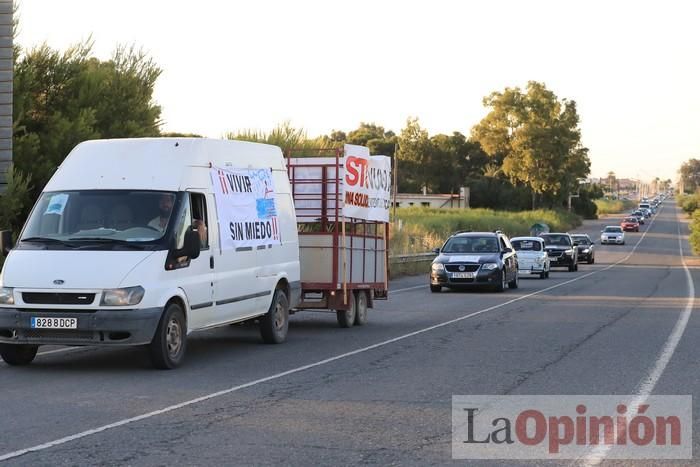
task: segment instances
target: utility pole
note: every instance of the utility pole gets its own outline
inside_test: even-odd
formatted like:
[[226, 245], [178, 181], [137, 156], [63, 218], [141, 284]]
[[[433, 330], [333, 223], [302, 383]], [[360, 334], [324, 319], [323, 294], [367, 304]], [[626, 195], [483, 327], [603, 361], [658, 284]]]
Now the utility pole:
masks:
[[12, 141], [13, 107], [13, 18], [14, 5], [12, 0], [0, 0], [0, 192], [4, 192], [7, 187], [7, 177], [12, 164]]

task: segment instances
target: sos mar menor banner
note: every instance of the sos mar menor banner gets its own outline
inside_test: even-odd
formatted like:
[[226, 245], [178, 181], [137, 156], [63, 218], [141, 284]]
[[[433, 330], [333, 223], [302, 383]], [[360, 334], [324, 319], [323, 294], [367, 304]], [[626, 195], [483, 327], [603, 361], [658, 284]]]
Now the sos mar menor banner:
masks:
[[271, 169], [238, 169], [213, 167], [210, 172], [212, 184], [216, 201], [216, 207], [221, 231], [220, 234], [222, 249], [233, 249], [241, 247], [256, 247], [262, 245], [279, 245], [281, 241], [279, 226], [275, 204], [275, 193]]
[[344, 203], [343, 212], [344, 216], [360, 219], [384, 222], [389, 222], [389, 210], [391, 203], [391, 159], [386, 156], [370, 156], [368, 148], [354, 145], [345, 145], [344, 163], [343, 198]]

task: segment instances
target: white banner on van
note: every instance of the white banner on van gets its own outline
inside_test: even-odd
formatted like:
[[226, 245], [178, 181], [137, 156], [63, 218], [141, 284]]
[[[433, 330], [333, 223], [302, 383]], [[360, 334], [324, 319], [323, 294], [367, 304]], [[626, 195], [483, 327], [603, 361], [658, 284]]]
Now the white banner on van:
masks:
[[277, 245], [281, 242], [279, 226], [275, 204], [275, 193], [271, 169], [243, 169], [219, 168], [215, 167], [210, 170], [210, 175], [215, 198], [220, 230], [220, 236], [222, 249], [233, 249], [241, 247], [251, 247]]
[[370, 156], [368, 148], [361, 146], [345, 145], [344, 164], [343, 202], [344, 202], [343, 214], [347, 217], [384, 222], [389, 222], [389, 210], [391, 202], [391, 159], [386, 156]]

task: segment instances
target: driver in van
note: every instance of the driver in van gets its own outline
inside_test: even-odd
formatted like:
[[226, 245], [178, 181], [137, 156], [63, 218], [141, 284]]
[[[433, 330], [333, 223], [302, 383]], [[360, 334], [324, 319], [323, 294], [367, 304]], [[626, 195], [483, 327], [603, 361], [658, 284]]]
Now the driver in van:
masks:
[[174, 195], [170, 194], [162, 194], [159, 200], [159, 210], [160, 214], [149, 222], [148, 225], [150, 227], [159, 230], [160, 232], [164, 232], [166, 228], [173, 208], [174, 202]]

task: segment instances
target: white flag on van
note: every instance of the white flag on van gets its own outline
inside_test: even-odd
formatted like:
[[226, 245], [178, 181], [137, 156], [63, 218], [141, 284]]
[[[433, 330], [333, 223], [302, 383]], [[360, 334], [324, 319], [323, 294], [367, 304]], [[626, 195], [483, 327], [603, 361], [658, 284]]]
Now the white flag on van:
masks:
[[242, 247], [252, 247], [274, 245], [279, 245], [281, 241], [279, 225], [275, 203], [275, 193], [271, 168], [255, 169], [238, 169], [214, 167], [210, 170], [210, 174], [219, 222], [222, 249], [234, 249]]

